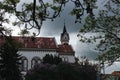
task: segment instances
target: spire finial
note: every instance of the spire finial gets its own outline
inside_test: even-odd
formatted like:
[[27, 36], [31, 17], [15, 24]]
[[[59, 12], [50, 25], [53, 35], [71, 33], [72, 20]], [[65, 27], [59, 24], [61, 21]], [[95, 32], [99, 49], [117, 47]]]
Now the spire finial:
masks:
[[65, 18], [64, 20], [64, 28], [65, 26]]
[[67, 32], [65, 24], [65, 18], [64, 20], [64, 26], [63, 33]]

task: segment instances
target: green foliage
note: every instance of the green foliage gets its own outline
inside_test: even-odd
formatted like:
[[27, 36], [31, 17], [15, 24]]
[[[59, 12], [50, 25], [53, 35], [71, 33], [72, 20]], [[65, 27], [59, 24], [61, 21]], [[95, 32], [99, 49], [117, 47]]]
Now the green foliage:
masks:
[[[83, 2], [79, 0], [54, 0], [50, 1], [40, 0], [33, 0], [33, 2], [29, 3], [25, 3], [21, 4], [21, 6], [19, 5], [20, 1], [21, 0], [4, 0], [0, 1], [0, 14], [3, 14], [1, 15], [0, 16], [0, 22], [5, 23], [7, 22], [4, 20], [7, 20], [11, 22], [13, 21], [10, 21], [10, 18], [8, 18], [6, 19], [5, 15], [9, 14], [10, 17], [16, 16], [17, 18], [18, 19], [14, 22], [13, 23], [13, 25], [17, 25], [19, 26], [22, 22], [22, 25], [21, 26], [25, 24], [29, 24], [29, 26], [25, 26], [26, 29], [34, 29], [32, 28], [38, 29], [38, 33], [39, 33], [44, 20], [50, 19], [52, 21], [56, 18], [60, 16], [62, 11], [64, 10], [65, 6], [68, 2], [72, 2], [75, 6], [72, 11], [71, 14], [75, 16], [76, 20], [75, 19], [75, 23], [77, 22], [81, 22], [81, 17], [83, 14], [85, 9], [86, 10], [88, 14], [89, 12], [91, 15], [92, 11], [92, 10], [95, 6], [95, 4], [97, 0], [83, 0]], [[19, 11], [18, 9], [18, 4], [20, 8], [21, 7]], [[87, 11], [88, 10], [90, 11]]]
[[19, 0], [6, 0], [6, 3], [10, 4], [14, 4], [19, 3]]
[[56, 79], [55, 76], [56, 78], [55, 74], [56, 76], [55, 72], [56, 66], [55, 65], [45, 64], [38, 64], [40, 65], [35, 65], [33, 69], [30, 69], [27, 73], [25, 77], [25, 80], [55, 80]]
[[12, 25], [15, 26], [19, 26], [19, 27], [23, 24], [25, 24], [21, 21], [15, 21], [17, 22], [13, 22]]
[[120, 48], [118, 47], [111, 47], [109, 50], [104, 53], [101, 54], [97, 59], [102, 61], [103, 62], [107, 62], [108, 64], [109, 65], [110, 65], [114, 62], [118, 60], [119, 62], [118, 58], [119, 59], [120, 56], [119, 51], [120, 53]]
[[12, 13], [13, 14], [15, 12], [16, 4], [19, 3], [19, 0], [2, 0], [4, 1], [0, 1], [0, 9], [8, 13]]
[[19, 62], [21, 56], [17, 53], [18, 51], [19, 45], [10, 37], [6, 37], [6, 41], [0, 48], [0, 75], [3, 80], [21, 80], [22, 78], [21, 79], [21, 74], [19, 68], [20, 63]]
[[76, 69], [76, 67], [68, 63], [61, 63], [63, 64], [59, 64], [57, 68], [58, 74], [58, 79], [61, 80], [79, 80], [81, 76], [78, 74], [80, 74], [79, 70]]
[[39, 64], [35, 66], [34, 67], [34, 68], [29, 70], [26, 75], [25, 78], [25, 80], [37, 80], [35, 79], [40, 80], [96, 80], [96, 72], [97, 74], [96, 67], [94, 66], [89, 64], [83, 65], [76, 64], [78, 65], [67, 63], [61, 63], [57, 65], [45, 64]]
[[[117, 3], [112, 0], [110, 1], [108, 1], [105, 6], [107, 8], [104, 10], [100, 10], [98, 15], [94, 17], [91, 17], [89, 14], [88, 16], [85, 20], [85, 23], [83, 27], [80, 31], [79, 38], [80, 36], [80, 41], [84, 42], [93, 43], [97, 41], [98, 42], [100, 43], [96, 46], [96, 50], [100, 50], [99, 51], [101, 54], [99, 60], [102, 61], [107, 62], [111, 64], [115, 61], [120, 57], [120, 51], [119, 53], [120, 47], [120, 35], [119, 37], [120, 31], [120, 22], [119, 24], [120, 18], [120, 3]], [[92, 34], [94, 33], [94, 35], [90, 37], [86, 36], [88, 37], [84, 36], [89, 33], [93, 33]], [[112, 6], [113, 5], [115, 6]]]
[[59, 56], [55, 56], [47, 54], [46, 54], [44, 58], [43, 56], [43, 63], [56, 64], [56, 65], [62, 62], [62, 60]]
[[21, 30], [20, 35], [25, 36], [25, 35], [29, 34], [29, 31], [25, 30], [27, 29], [22, 29], [24, 30]]
[[50, 8], [56, 11], [59, 11], [60, 9], [60, 7], [58, 6], [53, 6]]
[[82, 10], [83, 9], [74, 9], [71, 11], [71, 15], [73, 15], [80, 14]]
[[[84, 34], [89, 32], [90, 33], [94, 33], [99, 34], [99, 35], [88, 38], [84, 37], [84, 35], [79, 35], [80, 39], [80, 41], [85, 42], [92, 43], [98, 41], [96, 40], [100, 40], [100, 44], [97, 47], [98, 50], [102, 53], [108, 52], [112, 47], [116, 47], [116, 45], [118, 49], [120, 45], [120, 36], [119, 38], [120, 30], [120, 22], [119, 24], [120, 18], [120, 4], [119, 0], [110, 0], [112, 1], [107, 1], [109, 2], [105, 4], [106, 9], [104, 10], [100, 10], [99, 15], [98, 13], [97, 17], [89, 15], [88, 16], [85, 20], [85, 23], [83, 27], [80, 31], [80, 32], [84, 33]], [[26, 30], [27, 28], [30, 29], [34, 28], [37, 29], [41, 29], [42, 24], [46, 19], [50, 19], [52, 20], [58, 16], [60, 16], [60, 14], [65, 6], [63, 7], [68, 1], [66, 0], [54, 0], [50, 1], [50, 3], [46, 1], [44, 3], [44, 0], [38, 0], [39, 3], [35, 6], [32, 5], [34, 4], [32, 3], [28, 3], [30, 4], [25, 3], [20, 7], [22, 7], [22, 11], [16, 11], [17, 9], [16, 5], [21, 1], [19, 0], [2, 0], [4, 1], [0, 1], [0, 22], [9, 22], [9, 18], [4, 17], [6, 16], [5, 13], [10, 14], [15, 14], [20, 21], [12, 23], [14, 24], [12, 25], [19, 25], [23, 22], [24, 23], [28, 23], [32, 26], [31, 28], [26, 26], [25, 25]], [[80, 0], [73, 1], [75, 0], [72, 0], [73, 2], [75, 5], [71, 13], [73, 15], [75, 15], [77, 21], [74, 22], [79, 22], [79, 19], [81, 22], [81, 18], [80, 18], [83, 14], [84, 10], [88, 11], [87, 12], [87, 13], [92, 14], [92, 9], [97, 7], [95, 5], [97, 0], [83, 0], [83, 4], [78, 1]], [[34, 7], [35, 10], [33, 10], [33, 7]], [[35, 13], [32, 12], [34, 11]], [[33, 23], [34, 25], [31, 24]], [[82, 8], [83, 6], [83, 10]], [[118, 53], [119, 55], [119, 52]]]

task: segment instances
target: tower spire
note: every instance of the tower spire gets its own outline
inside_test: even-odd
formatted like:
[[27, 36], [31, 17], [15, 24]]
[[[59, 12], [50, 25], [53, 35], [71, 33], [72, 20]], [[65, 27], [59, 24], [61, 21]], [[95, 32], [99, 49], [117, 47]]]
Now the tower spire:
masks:
[[69, 33], [68, 35], [67, 31], [65, 24], [65, 21], [64, 24], [63, 33], [61, 33], [61, 37], [60, 40], [62, 44], [69, 44]]
[[65, 25], [65, 21], [64, 24], [63, 33], [67, 33], [66, 26]]

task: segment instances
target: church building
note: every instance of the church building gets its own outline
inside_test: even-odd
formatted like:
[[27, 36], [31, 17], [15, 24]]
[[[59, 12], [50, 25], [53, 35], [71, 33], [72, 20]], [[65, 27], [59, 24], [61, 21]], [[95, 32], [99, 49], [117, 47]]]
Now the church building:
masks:
[[[22, 71], [27, 71], [27, 70], [32, 68], [35, 64], [40, 63], [41, 63], [43, 57], [47, 54], [57, 55], [57, 56], [61, 57], [63, 61], [71, 63], [74, 63], [75, 61], [75, 52], [72, 47], [69, 43], [70, 38], [65, 26], [64, 24], [63, 32], [61, 34], [60, 38], [61, 44], [57, 44], [57, 41], [56, 43], [55, 37], [34, 37], [26, 36], [28, 37], [22, 36], [12, 36], [12, 38], [16, 40], [18, 42], [22, 44], [22, 46], [19, 50], [18, 53], [22, 55], [21, 63], [22, 63], [21, 67]], [[1, 45], [3, 41], [4, 41], [6, 40], [2, 38], [4, 37], [0, 37], [0, 43]]]

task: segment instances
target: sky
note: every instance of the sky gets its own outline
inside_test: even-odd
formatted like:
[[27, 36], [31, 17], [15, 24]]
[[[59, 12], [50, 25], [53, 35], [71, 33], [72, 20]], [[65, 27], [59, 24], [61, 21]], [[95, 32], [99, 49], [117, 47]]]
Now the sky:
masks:
[[[64, 9], [60, 15], [60, 17], [58, 17], [55, 19], [53, 20], [55, 21], [48, 20], [44, 21], [42, 27], [40, 31], [40, 33], [39, 37], [55, 37], [58, 44], [60, 44], [60, 36], [63, 30], [64, 24], [65, 24], [67, 31], [68, 32], [70, 37], [70, 42], [68, 43], [72, 45], [74, 50], [75, 50], [75, 56], [79, 58], [84, 57], [82, 56], [87, 56], [85, 57], [91, 60], [96, 59], [99, 53], [97, 52], [99, 51], [95, 51], [95, 44], [88, 44], [80, 42], [78, 37], [77, 36], [79, 33], [80, 29], [84, 24], [84, 20], [86, 15], [87, 15], [86, 13], [81, 17], [82, 19], [81, 23], [75, 23], [75, 16], [71, 16], [70, 13], [70, 12], [74, 7], [74, 3], [70, 1], [65, 5]], [[97, 6], [99, 6], [95, 11], [94, 9], [94, 13], [97, 14], [99, 9], [103, 8], [103, 5], [108, 1], [107, 0], [103, 1], [105, 0], [100, 0], [97, 2]], [[20, 30], [18, 27], [19, 26], [13, 27], [12, 24], [4, 24], [10, 26], [13, 30], [13, 35], [16, 36], [19, 34]], [[21, 5], [25, 2], [25, 3], [29, 3], [33, 1], [34, 0], [21, 0], [19, 4], [17, 6], [17, 10], [20, 10], [21, 9]], [[11, 18], [11, 21], [14, 21], [15, 19], [15, 17]], [[33, 30], [31, 30], [34, 32], [37, 32]], [[104, 4], [102, 5], [100, 4]]]
[[[66, 4], [64, 9], [61, 14], [60, 17], [56, 18], [53, 22], [50, 20], [48, 20], [44, 22], [42, 27], [41, 30], [40, 36], [49, 36], [54, 37], [54, 35], [59, 45], [60, 43], [60, 36], [63, 30], [64, 24], [65, 22], [65, 25], [70, 36], [70, 43], [73, 47], [76, 53], [75, 52], [76, 56], [76, 57], [81, 58], [79, 57], [85, 56], [89, 59], [91, 60], [96, 59], [99, 53], [99, 52], [95, 50], [96, 46], [95, 48], [96, 43], [94, 44], [88, 44], [80, 42], [78, 36], [77, 38], [78, 33], [79, 35], [80, 27], [81, 29], [84, 24], [84, 22], [85, 16], [88, 14], [84, 13], [85, 14], [81, 17], [82, 19], [81, 23], [75, 23], [75, 16], [71, 16], [70, 13], [70, 12], [74, 7], [74, 5], [70, 0], [69, 3]], [[98, 8], [93, 10], [95, 14], [98, 14], [98, 12], [100, 9], [104, 9], [104, 7], [105, 3], [109, 0], [98, 0], [97, 5], [98, 6], [99, 6]], [[88, 35], [90, 35], [89, 33]]]
[[[72, 45], [74, 50], [75, 50], [76, 57], [81, 58], [79, 57], [85, 56], [89, 59], [95, 59], [97, 56], [98, 55], [97, 51], [94, 50], [95, 46], [94, 44], [87, 44], [80, 42], [78, 36], [77, 38], [77, 34], [79, 34], [79, 32], [80, 28], [84, 25], [83, 24], [84, 21], [83, 21], [80, 23], [75, 23], [75, 16], [71, 16], [70, 13], [70, 12], [74, 7], [74, 2], [73, 4], [70, 0], [69, 3], [66, 4], [64, 9], [61, 14], [59, 18], [58, 16], [54, 21], [48, 20], [44, 21], [41, 29], [40, 34], [39, 36], [46, 37], [55, 37], [58, 44], [60, 44], [60, 36], [63, 30], [64, 24], [64, 22], [67, 29], [67, 33], [68, 31], [70, 38], [70, 42], [68, 43]], [[29, 3], [29, 1], [33, 1], [31, 0], [21, 0], [21, 1], [18, 5], [18, 10], [19, 10], [22, 3], [24, 2]], [[87, 14], [84, 14], [82, 17], [83, 20]], [[19, 30], [17, 29], [16, 29], [17, 31], [13, 31], [15, 32], [12, 34], [16, 35], [16, 32]]]
[[[75, 23], [74, 20], [75, 22], [75, 17], [70, 15], [70, 11], [74, 6], [74, 4], [72, 3], [67, 3], [65, 6], [64, 10], [63, 11], [60, 16], [61, 17], [57, 17], [54, 21], [48, 20], [44, 21], [41, 29], [39, 37], [55, 37], [55, 38], [57, 42], [57, 44], [60, 44], [60, 36], [63, 31], [64, 23], [65, 23], [66, 28], [68, 33], [69, 33], [70, 38], [70, 42], [68, 43], [72, 45], [74, 50], [75, 50], [75, 56], [79, 58], [83, 57], [81, 56], [85, 56], [89, 59], [92, 60], [96, 59], [99, 54], [99, 52], [95, 50], [95, 44], [88, 44], [80, 42], [78, 36], [77, 38], [77, 34], [79, 34], [79, 31], [81, 27], [82, 27], [84, 23], [83, 22], [85, 21], [83, 21], [80, 23]], [[103, 9], [104, 9], [103, 5], [109, 0], [98, 0], [97, 5], [100, 7], [96, 8], [98, 9], [93, 11], [97, 14], [98, 12], [98, 10]], [[115, 70], [120, 70], [120, 68], [118, 67], [116, 67], [118, 63], [114, 63], [115, 65], [111, 67], [107, 68], [106, 67], [106, 72], [111, 73], [111, 71], [112, 73], [111, 68], [117, 69]], [[13, 35], [16, 36], [17, 36], [20, 30], [18, 27], [14, 27], [13, 30]], [[20, 6], [21, 5], [23, 1], [28, 3], [30, 3], [28, 2], [32, 0], [21, 0], [21, 3], [17, 6]], [[87, 14], [84, 14], [82, 17], [83, 20]], [[10, 24], [8, 25], [12, 27], [12, 24]], [[13, 19], [14, 21], [14, 18], [10, 19], [12, 20]], [[5, 25], [7, 25], [6, 23]]]

